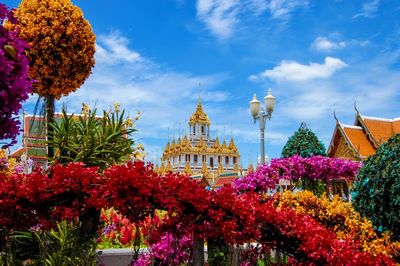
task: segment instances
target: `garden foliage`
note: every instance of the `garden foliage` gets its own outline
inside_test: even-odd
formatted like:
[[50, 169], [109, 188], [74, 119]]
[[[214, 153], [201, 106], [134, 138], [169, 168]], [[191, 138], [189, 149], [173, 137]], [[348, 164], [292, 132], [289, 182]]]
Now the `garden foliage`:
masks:
[[[7, 228], [29, 229], [33, 226], [51, 227], [55, 222], [63, 220], [75, 220], [86, 210], [92, 207], [98, 210], [113, 207], [133, 222], [141, 222], [153, 214], [156, 209], [166, 210], [166, 217], [163, 223], [164, 231], [172, 233], [177, 239], [181, 239], [188, 231], [205, 238], [222, 238], [229, 244], [242, 244], [255, 241], [267, 247], [279, 249], [289, 254], [297, 260], [317, 264], [326, 264], [375, 265], [379, 263], [392, 264], [388, 257], [379, 254], [375, 256], [367, 252], [363, 252], [360, 243], [351, 239], [341, 239], [330, 229], [308, 215], [298, 213], [290, 208], [276, 208], [273, 200], [266, 198], [263, 194], [250, 191], [246, 193], [238, 193], [233, 188], [225, 187], [218, 191], [207, 191], [183, 175], [170, 173], [161, 177], [153, 171], [152, 166], [138, 162], [133, 164], [111, 166], [100, 175], [97, 167], [86, 167], [82, 164], [73, 163], [66, 166], [57, 165], [53, 167], [53, 174], [51, 178], [39, 171], [28, 175], [15, 174], [10, 177], [0, 177], [0, 223]], [[343, 173], [354, 171], [342, 169]]]
[[107, 112], [103, 111], [103, 116], [97, 116], [97, 109], [91, 110], [78, 117], [73, 115], [68, 115], [64, 109], [62, 111], [63, 116], [60, 122], [56, 121], [51, 124], [53, 129], [50, 133], [51, 137], [48, 142], [55, 150], [55, 157], [51, 159], [51, 163], [55, 163], [66, 164], [70, 162], [82, 162], [88, 166], [99, 166], [102, 171], [109, 166], [123, 162], [127, 160], [134, 150], [134, 142], [130, 137], [136, 131], [130, 123], [130, 118], [125, 117], [125, 111], [120, 112], [117, 110]]
[[400, 134], [397, 134], [379, 147], [374, 155], [368, 157], [360, 171], [354, 186], [354, 206], [357, 211], [371, 220], [375, 227], [380, 231], [390, 230], [393, 234], [394, 240], [400, 240]]

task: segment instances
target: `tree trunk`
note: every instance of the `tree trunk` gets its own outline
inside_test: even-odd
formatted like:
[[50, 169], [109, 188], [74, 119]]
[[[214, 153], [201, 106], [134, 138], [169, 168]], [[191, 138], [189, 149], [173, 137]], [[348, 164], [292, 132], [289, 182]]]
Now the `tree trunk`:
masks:
[[199, 237], [194, 231], [193, 236], [193, 266], [203, 266], [204, 264], [204, 239]]
[[[46, 102], [46, 120], [47, 134], [47, 138], [50, 142], [52, 139], [52, 134], [53, 130], [50, 124], [54, 122], [55, 104], [55, 97], [53, 96], [46, 96], [45, 100]], [[47, 144], [47, 149], [48, 161], [54, 158], [54, 147], [51, 145]]]

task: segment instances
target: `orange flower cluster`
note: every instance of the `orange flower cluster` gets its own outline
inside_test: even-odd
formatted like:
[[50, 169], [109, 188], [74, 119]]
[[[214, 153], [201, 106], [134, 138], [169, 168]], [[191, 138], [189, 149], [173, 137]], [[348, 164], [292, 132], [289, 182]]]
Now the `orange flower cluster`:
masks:
[[288, 207], [294, 209], [297, 213], [309, 215], [316, 220], [334, 231], [339, 239], [352, 239], [360, 243], [363, 251], [371, 254], [375, 256], [379, 254], [385, 255], [391, 258], [398, 256], [400, 252], [400, 242], [392, 242], [390, 239], [390, 233], [386, 232], [380, 235], [376, 233], [371, 222], [367, 219], [361, 217], [359, 213], [354, 210], [351, 203], [343, 202], [340, 198], [336, 196], [331, 200], [324, 195], [319, 198], [309, 191], [297, 192], [286, 191], [276, 196], [274, 204], [279, 207]]
[[34, 88], [34, 92], [46, 97], [51, 96], [57, 99], [76, 90], [83, 84], [87, 77], [91, 74], [91, 70], [94, 65], [95, 41], [95, 36], [89, 23], [83, 16], [82, 10], [72, 4], [70, 0], [23, 0], [15, 13], [18, 23], [17, 25], [8, 24], [7, 27], [12, 28], [19, 28], [19, 37], [29, 43], [30, 47], [26, 52], [30, 62], [30, 77], [38, 81], [33, 84]]
[[16, 172], [15, 171], [14, 169], [17, 165], [17, 163], [15, 159], [13, 158], [8, 158], [6, 151], [7, 150], [1, 149], [0, 150], [0, 174], [5, 174], [3, 175], [7, 176], [12, 174]]

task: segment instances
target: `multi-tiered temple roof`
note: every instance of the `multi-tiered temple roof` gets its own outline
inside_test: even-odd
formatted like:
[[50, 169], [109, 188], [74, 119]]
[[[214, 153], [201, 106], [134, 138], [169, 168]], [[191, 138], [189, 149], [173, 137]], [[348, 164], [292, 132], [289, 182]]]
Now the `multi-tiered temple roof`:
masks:
[[356, 110], [356, 116], [354, 125], [347, 125], [342, 123], [337, 120], [336, 126], [333, 135], [328, 151], [328, 156], [346, 158], [359, 161], [366, 159], [369, 156], [375, 153], [376, 149], [385, 142], [392, 136], [400, 133], [400, 118], [390, 119], [365, 116], [360, 114], [358, 110]]
[[176, 172], [183, 172], [190, 175], [201, 174], [211, 180], [214, 177], [227, 172], [235, 173], [239, 172], [239, 163], [240, 155], [232, 135], [228, 145], [225, 136], [221, 143], [218, 135], [214, 138], [210, 138], [210, 130], [211, 122], [204, 110], [200, 98], [195, 111], [190, 117], [188, 124], [190, 133], [178, 138], [176, 141], [173, 137], [172, 142], [168, 141], [162, 155], [162, 159], [161, 166], [156, 168], [161, 172], [171, 171]]

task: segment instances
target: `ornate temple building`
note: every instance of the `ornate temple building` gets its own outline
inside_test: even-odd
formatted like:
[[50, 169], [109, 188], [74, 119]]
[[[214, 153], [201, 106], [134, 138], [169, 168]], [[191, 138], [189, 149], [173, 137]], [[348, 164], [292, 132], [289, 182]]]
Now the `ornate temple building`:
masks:
[[191, 116], [188, 123], [189, 129], [189, 135], [185, 134], [182, 139], [180, 136], [176, 141], [175, 138], [167, 143], [161, 159], [161, 166], [156, 165], [156, 171], [163, 173], [168, 171], [177, 172], [182, 172], [191, 175], [201, 174], [202, 176], [207, 177], [211, 180], [218, 177], [221, 173], [239, 172], [239, 163], [240, 155], [232, 137], [228, 144], [224, 138], [222, 142], [219, 139], [218, 135], [214, 138], [210, 137], [210, 130], [211, 122], [207, 115], [204, 111], [201, 102], [199, 98], [196, 110]]
[[391, 119], [362, 116], [356, 108], [356, 116], [354, 125], [347, 125], [340, 122], [336, 119], [336, 125], [328, 150], [328, 156], [331, 157], [345, 158], [357, 161], [365, 160], [367, 157], [375, 153], [376, 149], [383, 143], [387, 141], [393, 135], [400, 133], [400, 118]]
[[[356, 115], [355, 120], [353, 125], [342, 124], [335, 116], [336, 124], [332, 138], [327, 153], [329, 157], [343, 158], [358, 161], [365, 160], [368, 156], [373, 155], [378, 147], [385, 142], [392, 136], [400, 132], [400, 118], [391, 119], [372, 117], [361, 115], [359, 111], [355, 107]], [[328, 195], [337, 195], [341, 196], [343, 200], [351, 201], [351, 195], [349, 192], [349, 188], [353, 186], [351, 181], [342, 180], [340, 181], [331, 181], [327, 183]]]

